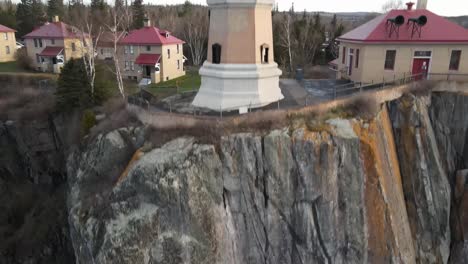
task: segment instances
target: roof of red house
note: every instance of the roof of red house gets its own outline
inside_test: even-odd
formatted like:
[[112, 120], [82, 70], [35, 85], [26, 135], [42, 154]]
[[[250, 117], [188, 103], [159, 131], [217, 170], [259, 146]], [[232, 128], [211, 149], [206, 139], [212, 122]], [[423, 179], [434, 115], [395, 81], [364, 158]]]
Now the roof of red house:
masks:
[[58, 55], [62, 52], [64, 48], [62, 47], [57, 47], [47, 46], [39, 55], [39, 56], [48, 57], [54, 57]]
[[[468, 30], [457, 24], [452, 22], [425, 9], [409, 10], [391, 10], [388, 14], [382, 15], [355, 29], [339, 37], [338, 40], [343, 41], [351, 41], [375, 43], [390, 42], [396, 43], [400, 42], [411, 43], [439, 43], [468, 42]], [[399, 29], [399, 36], [394, 33], [390, 36], [390, 26], [386, 24], [388, 19], [396, 17], [400, 15], [404, 16], [406, 22]], [[421, 36], [417, 33], [412, 36], [413, 23], [408, 23], [409, 18], [417, 18], [423, 15], [426, 16], [428, 20], [426, 25], [422, 27]]]
[[[50, 23], [46, 23], [31, 32], [25, 35], [24, 38], [58, 38], [56, 39], [63, 38], [81, 38], [83, 33], [75, 27], [74, 27], [62, 22], [54, 22]], [[89, 35], [85, 33], [86, 36], [90, 36]]]
[[141, 54], [136, 58], [135, 63], [135, 64], [140, 65], [149, 65], [154, 66], [159, 62], [161, 55], [159, 54]]
[[[181, 44], [185, 43], [185, 42], [171, 35], [168, 31], [162, 30], [155, 27], [143, 27], [143, 28], [131, 31], [130, 31], [128, 35], [121, 40], [120, 44], [124, 44], [147, 45], [158, 45], [177, 44]], [[166, 37], [166, 33], [169, 33], [169, 37]]]
[[7, 32], [16, 32], [16, 30], [12, 29], [0, 24], [0, 32], [4, 33]]
[[114, 35], [113, 33], [109, 31], [104, 31], [100, 36], [97, 45], [99, 47], [113, 47], [114, 45], [114, 38], [121, 38], [124, 36], [123, 32], [118, 32]]

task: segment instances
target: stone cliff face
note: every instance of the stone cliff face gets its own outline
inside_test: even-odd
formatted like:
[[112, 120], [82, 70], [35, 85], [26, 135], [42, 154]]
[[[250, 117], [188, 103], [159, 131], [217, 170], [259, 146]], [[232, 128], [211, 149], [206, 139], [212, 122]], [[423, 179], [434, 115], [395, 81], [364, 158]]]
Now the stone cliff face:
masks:
[[62, 145], [57, 134], [56, 122], [48, 117], [33, 120], [0, 122], [0, 254], [0, 263], [10, 264], [25, 263], [31, 264], [40, 263], [68, 263], [74, 261], [74, 257], [68, 229], [67, 214], [65, 199], [67, 192], [64, 183], [66, 179], [65, 168], [65, 156]]
[[[217, 146], [201, 144], [194, 138], [180, 138], [154, 150], [145, 140], [145, 128], [125, 128], [100, 136], [84, 150], [75, 152], [68, 160], [70, 229], [77, 263], [444, 263], [455, 258], [450, 256], [452, 237], [450, 225], [453, 214], [451, 183], [455, 186], [453, 173], [464, 168], [459, 160], [464, 158], [467, 117], [449, 114], [446, 104], [458, 102], [462, 110], [463, 95], [434, 94], [431, 99], [408, 96], [384, 106], [378, 115], [371, 121], [331, 119], [319, 125], [306, 125], [272, 131], [267, 134], [246, 133], [224, 136]], [[462, 237], [457, 250], [451, 253], [464, 256]], [[444, 114], [460, 122], [445, 121]], [[466, 206], [461, 197], [456, 206]], [[458, 157], [455, 165], [449, 156]]]
[[454, 93], [439, 93], [433, 98], [430, 110], [430, 115], [435, 133], [436, 139], [440, 150], [441, 162], [452, 188], [451, 218], [452, 236], [452, 250], [450, 258], [450, 263], [468, 263], [468, 213], [468, 172], [468, 97], [466, 94]]

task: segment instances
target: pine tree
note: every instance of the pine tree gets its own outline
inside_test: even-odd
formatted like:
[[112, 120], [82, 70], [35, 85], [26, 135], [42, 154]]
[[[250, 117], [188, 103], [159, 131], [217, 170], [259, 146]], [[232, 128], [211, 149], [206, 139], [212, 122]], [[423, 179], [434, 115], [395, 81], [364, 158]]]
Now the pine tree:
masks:
[[142, 28], [144, 25], [145, 13], [143, 4], [143, 0], [136, 0], [132, 3], [133, 21], [133, 28], [135, 29]]
[[17, 5], [16, 16], [18, 31], [18, 35], [22, 36], [31, 32], [34, 28], [43, 24], [47, 19], [44, 10], [44, 6], [40, 0], [21, 0], [21, 2]]
[[64, 7], [63, 0], [48, 0], [47, 13], [49, 20], [51, 20], [54, 16], [58, 16], [62, 18], [64, 17]]
[[87, 77], [84, 62], [80, 59], [70, 59], [64, 66], [58, 80], [56, 94], [57, 110], [62, 111], [69, 112], [75, 109], [83, 109], [90, 106], [91, 98], [91, 88]]
[[16, 28], [17, 24], [15, 14], [15, 5], [10, 1], [12, 0], [6, 0], [3, 5], [0, 6], [0, 24], [4, 25], [11, 28]]

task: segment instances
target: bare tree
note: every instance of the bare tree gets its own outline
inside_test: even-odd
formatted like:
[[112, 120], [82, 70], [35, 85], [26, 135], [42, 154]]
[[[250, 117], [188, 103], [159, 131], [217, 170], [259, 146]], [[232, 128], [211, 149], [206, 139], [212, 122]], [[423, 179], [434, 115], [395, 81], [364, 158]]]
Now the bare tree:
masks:
[[191, 56], [193, 65], [198, 66], [202, 64], [207, 51], [208, 31], [208, 25], [209, 21], [208, 17], [202, 9], [197, 12], [192, 13], [191, 18], [185, 20], [184, 24], [183, 35], [186, 42], [190, 49]]
[[[108, 29], [112, 36], [112, 47], [113, 53], [114, 69], [110, 69], [116, 77], [117, 84], [122, 98], [125, 98], [125, 90], [122, 73], [121, 65], [119, 57], [119, 53], [118, 44], [120, 40], [124, 37], [126, 33], [126, 29], [130, 28], [131, 18], [131, 13], [128, 7], [126, 5], [125, 7], [113, 8], [110, 11], [110, 23], [106, 25], [107, 31]], [[118, 30], [123, 29], [125, 30]]]
[[291, 26], [292, 22], [292, 18], [290, 13], [285, 13], [285, 18], [282, 25], [282, 33], [280, 37], [280, 46], [281, 46], [287, 50], [288, 55], [289, 65], [291, 73], [293, 72], [293, 63], [292, 48], [293, 42], [292, 44], [291, 31], [292, 31]]
[[[97, 26], [96, 25], [97, 29], [93, 28], [95, 27], [91, 19], [85, 19], [84, 27], [81, 31], [83, 45], [82, 48], [82, 58], [85, 66], [86, 74], [88, 78], [90, 84], [91, 90], [91, 95], [94, 96], [96, 72], [96, 65], [97, 45], [101, 36], [103, 32], [103, 26]], [[90, 36], [89, 33], [84, 32], [95, 32], [93, 36]]]
[[403, 2], [402, 0], [388, 0], [382, 7], [382, 13], [387, 13], [392, 10], [397, 9], [402, 9], [404, 7]]

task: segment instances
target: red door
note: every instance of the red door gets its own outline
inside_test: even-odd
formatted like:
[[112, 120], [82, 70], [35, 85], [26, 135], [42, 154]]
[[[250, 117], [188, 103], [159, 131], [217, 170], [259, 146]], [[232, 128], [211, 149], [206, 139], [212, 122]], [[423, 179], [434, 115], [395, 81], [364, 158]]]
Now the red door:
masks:
[[427, 77], [426, 76], [426, 75], [428, 72], [429, 67], [430, 59], [423, 59], [415, 58], [413, 61], [413, 66], [412, 73], [413, 77], [415, 74], [415, 80], [420, 80]]

